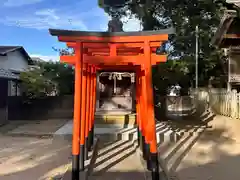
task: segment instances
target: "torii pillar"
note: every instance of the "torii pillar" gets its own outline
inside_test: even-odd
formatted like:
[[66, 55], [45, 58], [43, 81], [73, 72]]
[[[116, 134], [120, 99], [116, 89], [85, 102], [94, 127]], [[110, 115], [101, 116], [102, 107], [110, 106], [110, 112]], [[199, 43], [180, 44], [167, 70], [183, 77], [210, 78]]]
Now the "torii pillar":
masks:
[[162, 62], [166, 62], [166, 55], [157, 55], [156, 50], [163, 42], [168, 40], [168, 34], [172, 33], [170, 29], [155, 31], [131, 32], [88, 32], [50, 29], [50, 35], [57, 36], [59, 41], [65, 42], [68, 47], [74, 48], [75, 54], [71, 56], [65, 55], [60, 58], [62, 62], [71, 64], [75, 66], [75, 83], [74, 106], [73, 135], [72, 156], [73, 154], [72, 165], [72, 180], [79, 180], [79, 170], [84, 170], [84, 151], [86, 154], [86, 142], [92, 143], [88, 140], [93, 128], [96, 97], [96, 70], [110, 70], [115, 71], [119, 70], [134, 71], [136, 74], [137, 82], [136, 87], [137, 91], [136, 95], [137, 123], [145, 142], [141, 143], [148, 145], [146, 156], [146, 160], [151, 163], [152, 179], [159, 180], [158, 158], [156, 132], [154, 112], [153, 101], [152, 74], [152, 66]]

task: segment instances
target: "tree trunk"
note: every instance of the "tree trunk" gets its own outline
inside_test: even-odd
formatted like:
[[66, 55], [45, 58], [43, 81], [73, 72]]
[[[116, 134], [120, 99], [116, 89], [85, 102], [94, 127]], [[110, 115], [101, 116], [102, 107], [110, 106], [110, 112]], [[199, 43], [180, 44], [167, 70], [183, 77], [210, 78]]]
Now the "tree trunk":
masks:
[[159, 120], [162, 121], [166, 121], [167, 119], [167, 115], [166, 117], [167, 113], [167, 103], [166, 102], [167, 98], [166, 93], [165, 95], [161, 97], [160, 104], [161, 102], [160, 115]]

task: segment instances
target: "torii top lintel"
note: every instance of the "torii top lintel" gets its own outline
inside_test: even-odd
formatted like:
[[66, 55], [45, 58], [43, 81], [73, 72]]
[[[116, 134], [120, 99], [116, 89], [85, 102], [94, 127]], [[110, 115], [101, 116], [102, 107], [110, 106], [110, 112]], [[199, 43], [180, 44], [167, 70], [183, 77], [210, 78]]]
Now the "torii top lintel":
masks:
[[[66, 42], [67, 46], [74, 48], [75, 52], [81, 51], [82, 58], [84, 63], [92, 64], [97, 65], [117, 65], [121, 66], [126, 65], [140, 65], [145, 63], [146, 59], [145, 52], [146, 48], [150, 48], [150, 59], [152, 65], [156, 65], [156, 64], [161, 62], [165, 62], [167, 58], [166, 55], [156, 55], [156, 49], [161, 46], [163, 42], [168, 40], [168, 34], [172, 34], [174, 30], [169, 29], [154, 31], [148, 31], [126, 32], [92, 32], [80, 31], [66, 30], [50, 29], [49, 31], [52, 36], [57, 36], [59, 41]], [[62, 62], [68, 63], [74, 65], [77, 59], [72, 56], [67, 56], [65, 55], [60, 58]]]

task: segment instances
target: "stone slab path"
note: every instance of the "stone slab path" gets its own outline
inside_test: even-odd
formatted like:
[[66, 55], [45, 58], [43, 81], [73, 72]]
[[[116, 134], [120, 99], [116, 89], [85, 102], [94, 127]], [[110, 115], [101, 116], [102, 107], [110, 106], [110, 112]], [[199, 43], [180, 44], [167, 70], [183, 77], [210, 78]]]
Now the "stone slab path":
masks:
[[[101, 148], [98, 154], [98, 157], [95, 164], [93, 174], [87, 179], [90, 180], [132, 180], [134, 179], [145, 180], [149, 179], [148, 173], [145, 168], [140, 159], [139, 154], [136, 150], [136, 146], [130, 141], [126, 141], [120, 140], [118, 141], [106, 144], [102, 144], [100, 148]], [[63, 180], [71, 180], [71, 171], [68, 171], [64, 176]], [[85, 174], [81, 173], [81, 179], [85, 179], [84, 175]], [[89, 161], [85, 164], [88, 165]]]
[[137, 153], [136, 148], [133, 143], [133, 142], [124, 141], [120, 141], [113, 144], [112, 147], [109, 147], [108, 150], [104, 150], [99, 153], [99, 157], [98, 157], [92, 178], [89, 179], [94, 180], [94, 179], [105, 180], [103, 179], [109, 180], [113, 179], [116, 180], [128, 180], [137, 179], [142, 180], [146, 179], [146, 171], [141, 163], [139, 155]]

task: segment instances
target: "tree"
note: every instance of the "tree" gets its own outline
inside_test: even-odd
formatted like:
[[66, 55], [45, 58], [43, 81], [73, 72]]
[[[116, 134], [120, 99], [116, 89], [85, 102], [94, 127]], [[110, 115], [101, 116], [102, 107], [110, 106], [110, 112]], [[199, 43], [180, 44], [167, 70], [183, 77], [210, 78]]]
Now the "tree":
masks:
[[23, 72], [20, 74], [20, 78], [22, 82], [21, 84], [23, 91], [24, 96], [31, 100], [35, 99], [44, 98], [48, 96], [53, 94], [60, 95], [71, 94], [73, 93], [74, 81], [74, 73], [72, 67], [67, 66], [64, 64], [57, 62], [36, 62], [34, 67], [32, 67], [27, 71]]
[[[178, 68], [181, 63], [188, 69], [188, 73], [183, 72], [183, 75], [188, 75], [190, 79], [194, 80], [195, 68], [195, 28], [197, 24], [199, 27], [199, 42], [200, 40], [199, 48], [200, 52], [199, 59], [199, 71], [200, 75], [199, 84], [205, 85], [210, 76], [218, 76], [224, 72], [215, 70], [222, 66], [220, 66], [221, 53], [210, 45], [211, 38], [213, 37], [215, 31], [219, 24], [221, 16], [222, 10], [221, 6], [208, 0], [180, 0], [182, 1], [174, 0], [145, 0], [140, 3], [137, 0], [133, 1], [126, 1], [120, 5], [108, 4], [100, 3], [101, 7], [112, 16], [124, 16], [128, 12], [140, 19], [143, 26], [143, 30], [155, 30], [173, 27], [177, 30], [174, 35], [170, 35], [169, 39], [170, 49], [169, 59], [178, 59]], [[171, 63], [166, 66], [171, 69], [173, 68], [168, 66], [174, 65]], [[163, 75], [168, 77], [171, 73], [167, 73]], [[158, 72], [161, 73], [165, 71], [163, 70]], [[175, 78], [172, 75], [170, 77]]]
[[74, 74], [73, 67], [69, 66], [69, 65], [57, 62], [44, 62], [39, 65], [42, 70], [43, 68], [43, 76], [46, 77], [47, 77], [57, 84], [57, 90], [59, 95], [73, 94], [74, 88]]
[[22, 72], [20, 75], [21, 82], [21, 86], [23, 93], [24, 97], [25, 97], [29, 100], [37, 99], [46, 97], [47, 96], [53, 92], [55, 91], [57, 84], [47, 77], [43, 76], [43, 70], [38, 68], [35, 68], [28, 71]]

